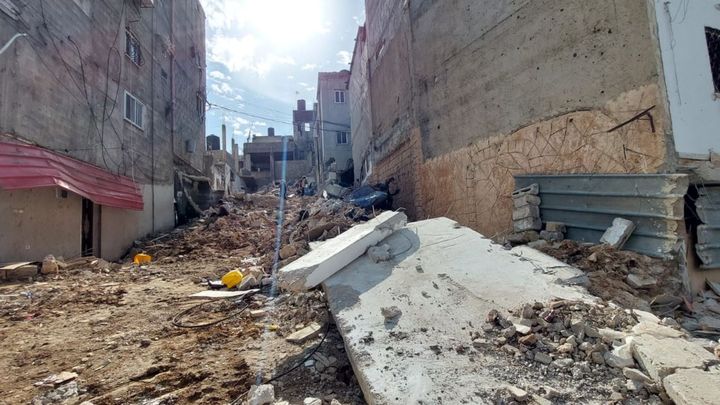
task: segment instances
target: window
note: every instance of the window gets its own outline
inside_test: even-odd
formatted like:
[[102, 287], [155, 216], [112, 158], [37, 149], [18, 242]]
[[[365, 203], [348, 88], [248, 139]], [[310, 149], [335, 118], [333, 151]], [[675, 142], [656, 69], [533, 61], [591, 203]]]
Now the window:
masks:
[[720, 93], [720, 30], [708, 27], [706, 27], [705, 30], [710, 60], [711, 69], [714, 85], [714, 90], [716, 93]]
[[342, 131], [340, 131], [336, 133], [337, 139], [337, 143], [340, 144], [347, 144], [348, 142], [348, 132]]
[[345, 92], [340, 90], [336, 90], [338, 91], [335, 91], [335, 103], [345, 103]]
[[307, 122], [305, 123], [304, 124], [304, 131], [309, 132], [310, 130], [310, 124], [311, 123]]
[[126, 31], [126, 54], [136, 65], [140, 66], [143, 64], [143, 60], [141, 48], [139, 41], [135, 37], [130, 31]]
[[124, 116], [126, 120], [141, 129], [143, 129], [143, 124], [144, 104], [135, 97], [129, 93], [125, 91], [125, 112]]

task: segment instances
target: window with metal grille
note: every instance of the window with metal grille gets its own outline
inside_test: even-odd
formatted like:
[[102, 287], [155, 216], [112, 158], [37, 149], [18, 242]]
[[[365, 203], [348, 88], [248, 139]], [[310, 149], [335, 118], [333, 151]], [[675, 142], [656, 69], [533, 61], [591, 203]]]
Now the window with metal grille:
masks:
[[348, 132], [341, 131], [336, 133], [337, 139], [337, 143], [340, 144], [347, 144], [348, 142]]
[[130, 31], [126, 31], [126, 54], [135, 64], [139, 66], [143, 64], [143, 60], [141, 47], [139, 41], [135, 37]]
[[125, 112], [124, 116], [126, 120], [141, 129], [143, 129], [143, 124], [144, 104], [135, 97], [129, 93], [125, 91]]
[[720, 93], [720, 30], [709, 27], [705, 27], [706, 38], [707, 42], [710, 59], [711, 69], [714, 85], [714, 90], [716, 93]]

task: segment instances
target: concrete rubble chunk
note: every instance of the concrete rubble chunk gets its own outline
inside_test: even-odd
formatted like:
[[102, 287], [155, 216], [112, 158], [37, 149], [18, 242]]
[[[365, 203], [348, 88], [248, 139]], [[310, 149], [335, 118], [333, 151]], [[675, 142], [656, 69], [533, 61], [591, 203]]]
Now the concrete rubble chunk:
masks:
[[377, 263], [389, 260], [391, 258], [390, 247], [386, 244], [380, 244], [382, 245], [374, 246], [368, 248], [367, 255], [373, 262]]
[[615, 347], [612, 351], [606, 352], [604, 355], [604, 360], [607, 365], [617, 368], [622, 369], [628, 367], [632, 367], [636, 364], [633, 357], [632, 346], [632, 341], [631, 341], [620, 346]]
[[678, 405], [713, 404], [720, 404], [720, 397], [718, 393], [718, 387], [720, 387], [720, 374], [694, 369], [689, 369], [685, 370], [680, 370], [663, 379], [663, 385], [668, 396]]
[[561, 232], [544, 230], [539, 233], [540, 238], [547, 241], [552, 242], [562, 241], [564, 238], [564, 234]]
[[262, 405], [271, 404], [275, 401], [274, 386], [270, 384], [265, 384], [261, 385], [252, 385], [248, 394], [248, 405]]
[[637, 369], [633, 368], [623, 368], [623, 375], [627, 378], [631, 380], [640, 382], [646, 384], [652, 384], [653, 380], [648, 376], [641, 371]]
[[505, 388], [508, 393], [514, 400], [518, 401], [523, 402], [527, 400], [529, 395], [527, 391], [524, 390], [514, 386], [509, 385], [505, 387]]
[[685, 340], [676, 338], [660, 338], [650, 335], [642, 335], [634, 338], [632, 344], [634, 357], [651, 378], [657, 382], [661, 382], [666, 377], [679, 369], [704, 368], [706, 364], [716, 361], [715, 357], [707, 351], [701, 346]]
[[526, 195], [533, 195], [537, 196], [539, 193], [539, 185], [536, 183], [534, 183], [530, 185], [529, 186], [514, 190], [512, 194], [512, 198], [514, 199], [521, 196]]
[[278, 273], [281, 288], [298, 291], [315, 287], [365, 253], [368, 248], [375, 245], [406, 224], [407, 218], [403, 212], [386, 211], [366, 223], [354, 226], [345, 232], [325, 242], [322, 246], [284, 267]]
[[322, 403], [323, 403], [321, 399], [312, 397], [307, 397], [309, 398], [305, 398], [303, 402], [303, 405], [322, 405]]
[[529, 194], [525, 194], [518, 197], [513, 198], [514, 208], [518, 208], [529, 205], [539, 206], [541, 202], [540, 196]]
[[635, 224], [631, 221], [623, 218], [615, 218], [610, 226], [601, 237], [600, 242], [611, 246], [620, 249], [630, 237], [635, 228]]
[[685, 336], [684, 332], [665, 326], [652, 322], [641, 321], [632, 328], [631, 332], [635, 335], [649, 335], [654, 336], [660, 338], [680, 338]]
[[513, 227], [515, 232], [521, 232], [531, 230], [539, 230], [543, 227], [540, 218], [534, 217], [530, 217], [522, 219], [513, 221]]
[[302, 343], [319, 335], [321, 331], [322, 326], [315, 322], [293, 333], [286, 337], [286, 341], [293, 343]]
[[525, 218], [538, 218], [540, 215], [539, 207], [535, 205], [526, 205], [519, 208], [515, 208], [512, 213], [512, 220], [519, 220]]
[[627, 284], [634, 288], [639, 289], [647, 289], [653, 287], [657, 285], [657, 281], [654, 277], [648, 276], [643, 276], [636, 274], [629, 274], [626, 279]]

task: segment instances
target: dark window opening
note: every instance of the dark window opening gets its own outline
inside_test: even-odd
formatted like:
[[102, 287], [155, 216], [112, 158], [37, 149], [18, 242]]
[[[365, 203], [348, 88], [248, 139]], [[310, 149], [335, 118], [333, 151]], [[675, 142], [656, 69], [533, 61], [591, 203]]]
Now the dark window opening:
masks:
[[716, 93], [720, 93], [720, 30], [706, 26], [705, 30], [710, 60], [711, 69], [714, 85], [714, 90]]
[[126, 31], [126, 54], [136, 65], [140, 66], [143, 64], [143, 60], [141, 47], [139, 41], [135, 37], [130, 31]]

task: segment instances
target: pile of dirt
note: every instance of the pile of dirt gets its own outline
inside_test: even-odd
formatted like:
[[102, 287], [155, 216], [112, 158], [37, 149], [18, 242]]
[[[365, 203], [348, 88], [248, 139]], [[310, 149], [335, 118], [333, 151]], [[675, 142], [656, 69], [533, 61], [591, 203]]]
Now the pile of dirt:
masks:
[[[633, 308], [650, 311], [651, 306], [658, 297], [671, 296], [682, 302], [683, 283], [678, 274], [678, 267], [676, 262], [654, 258], [634, 252], [616, 249], [606, 245], [596, 245], [582, 244], [574, 241], [566, 240], [559, 243], [543, 246], [540, 250], [553, 257], [586, 272], [590, 281], [588, 288], [589, 292], [609, 302], [614, 302], [625, 308]], [[654, 308], [664, 311], [668, 308]]]
[[639, 320], [632, 312], [611, 306], [561, 300], [544, 303], [525, 304], [506, 317], [494, 310], [488, 314], [483, 329], [484, 333], [475, 333], [473, 347], [498, 351], [514, 357], [520, 366], [531, 370], [539, 377], [535, 387], [513, 387], [495, 392], [495, 399], [503, 403], [522, 400], [518, 396], [525, 396], [524, 400], [537, 395], [537, 401], [569, 403], [584, 402], [583, 391], [563, 392], [545, 384], [541, 381], [562, 378], [574, 380], [597, 391], [605, 390], [610, 401], [649, 401], [653, 403], [668, 402], [668, 398], [660, 385], [656, 383], [641, 371], [633, 358], [624, 337]]

